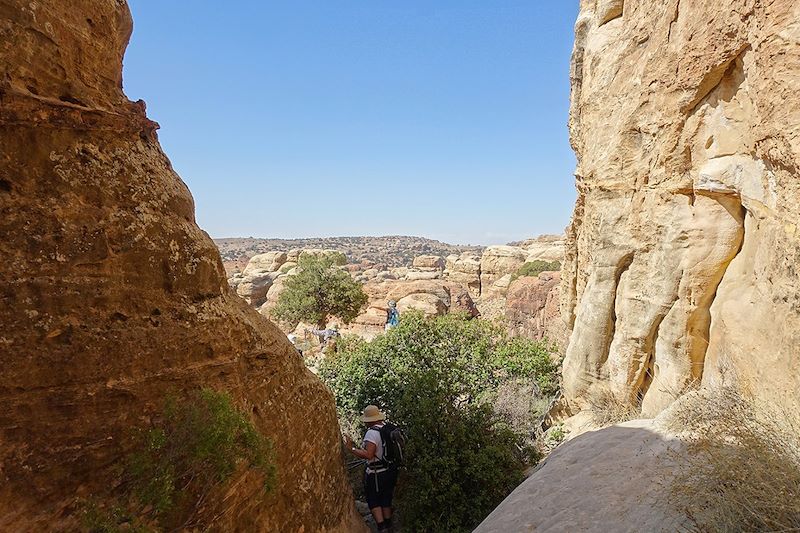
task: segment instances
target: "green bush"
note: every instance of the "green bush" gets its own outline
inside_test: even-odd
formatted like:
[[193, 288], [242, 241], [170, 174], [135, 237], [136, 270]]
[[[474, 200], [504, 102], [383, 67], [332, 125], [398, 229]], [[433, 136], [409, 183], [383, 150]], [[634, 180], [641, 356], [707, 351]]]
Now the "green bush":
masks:
[[543, 272], [560, 271], [561, 267], [561, 263], [558, 261], [548, 262], [540, 260], [535, 260], [535, 261], [524, 263], [512, 276], [512, 282], [521, 277], [535, 277]]
[[345, 271], [337, 267], [337, 262], [341, 259], [333, 255], [320, 255], [302, 254], [299, 260], [297, 274], [286, 279], [285, 288], [281, 293], [273, 313], [276, 318], [294, 325], [301, 321], [312, 322], [322, 329], [330, 318], [335, 316], [347, 324], [357, 317], [367, 302], [367, 296], [364, 292], [361, 284], [357, 282]]
[[241, 464], [261, 471], [264, 477], [264, 493], [271, 491], [275, 484], [277, 472], [271, 443], [260, 435], [246, 415], [237, 409], [228, 394], [204, 389], [181, 401], [174, 398], [167, 399], [162, 421], [150, 429], [142, 432], [137, 449], [128, 457], [124, 467], [124, 493], [117, 505], [105, 512], [93, 505], [89, 506], [84, 514], [85, 524], [91, 532], [111, 532], [120, 530], [119, 523], [126, 524], [126, 530], [147, 531], [144, 525], [170, 530], [187, 528], [212, 491], [226, 481]]
[[400, 325], [369, 343], [354, 341], [340, 345], [338, 352], [321, 363], [320, 374], [333, 390], [344, 427], [358, 427], [358, 415], [365, 405], [373, 403], [386, 408], [392, 421], [407, 429], [409, 437], [407, 470], [402, 474], [398, 495], [399, 516], [408, 531], [470, 531], [522, 480], [524, 470], [530, 463], [532, 455], [522, 448], [526, 437], [510, 420], [501, 419], [492, 404], [501, 385], [517, 379], [535, 388], [541, 396], [552, 394], [557, 388], [556, 368], [545, 345], [521, 339], [509, 338], [497, 325], [456, 315], [432, 318], [410, 311], [404, 315]]

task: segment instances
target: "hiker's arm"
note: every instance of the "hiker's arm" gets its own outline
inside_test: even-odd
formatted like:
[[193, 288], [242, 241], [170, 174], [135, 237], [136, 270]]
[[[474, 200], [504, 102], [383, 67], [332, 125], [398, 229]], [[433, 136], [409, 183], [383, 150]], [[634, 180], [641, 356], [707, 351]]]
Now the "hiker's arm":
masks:
[[366, 449], [356, 448], [352, 445], [352, 441], [350, 441], [350, 452], [354, 455], [363, 459], [370, 460], [375, 459], [376, 449], [377, 449], [376, 444], [371, 442], [367, 442]]

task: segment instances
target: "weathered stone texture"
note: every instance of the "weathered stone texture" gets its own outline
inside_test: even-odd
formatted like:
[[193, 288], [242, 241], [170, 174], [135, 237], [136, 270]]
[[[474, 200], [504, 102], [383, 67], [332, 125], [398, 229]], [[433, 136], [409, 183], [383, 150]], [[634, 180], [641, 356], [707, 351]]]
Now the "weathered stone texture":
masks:
[[157, 125], [146, 118], [143, 104], [128, 102], [121, 88], [122, 56], [133, 26], [126, 3], [120, 0], [0, 0], [0, 325], [0, 401], [3, 406], [0, 416], [0, 531], [77, 530], [77, 498], [104, 500], [120, 483], [118, 465], [134, 444], [137, 428], [145, 427], [162, 407], [165, 395], [205, 387], [228, 391], [276, 446], [279, 474], [278, 488], [266, 497], [261, 494], [259, 475], [248, 471], [239, 473], [227, 490], [200, 510], [199, 525], [221, 531], [349, 531], [360, 526], [339, 460], [340, 444], [331, 394], [303, 365], [283, 334], [229, 290], [218, 252], [209, 237], [195, 225], [191, 194], [172, 169], [155, 136]]
[[[768, 398], [796, 397], [800, 386], [800, 295], [797, 272], [800, 249], [796, 222], [800, 216], [800, 99], [800, 4], [792, 0], [726, 0], [643, 0], [619, 2], [582, 0], [572, 66], [571, 142], [578, 155], [577, 180], [579, 195], [568, 237], [562, 311], [573, 331], [563, 371], [566, 398], [578, 408], [597, 383], [610, 383], [622, 401], [642, 404], [644, 415], [656, 414], [693, 383], [733, 380]], [[611, 19], [605, 8], [618, 4], [621, 16]]]

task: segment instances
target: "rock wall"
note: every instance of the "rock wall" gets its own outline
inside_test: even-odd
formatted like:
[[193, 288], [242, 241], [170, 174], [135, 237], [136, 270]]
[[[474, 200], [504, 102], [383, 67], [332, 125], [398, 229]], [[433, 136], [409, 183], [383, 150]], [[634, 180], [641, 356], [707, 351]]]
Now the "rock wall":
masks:
[[283, 335], [228, 288], [219, 255], [210, 238], [195, 225], [193, 199], [161, 150], [155, 132], [157, 125], [146, 118], [143, 102], [129, 102], [121, 90], [122, 56], [133, 27], [126, 3], [120, 0], [0, 0], [0, 236], [0, 349], [3, 364], [0, 373], [0, 473], [0, 531], [77, 530], [78, 498], [103, 500], [121, 486], [118, 465], [132, 447], [137, 428], [144, 427], [161, 408], [165, 394], [207, 387], [228, 391], [276, 446], [279, 478], [277, 490], [263, 497], [257, 473], [242, 472], [229, 484], [227, 492], [200, 509], [199, 525], [218, 531], [352, 531], [361, 529], [339, 459], [340, 444], [332, 398], [326, 388], [306, 369]]
[[609, 385], [621, 401], [642, 405], [644, 415], [655, 415], [693, 384], [733, 381], [765, 397], [797, 400], [800, 387], [800, 292], [798, 286], [800, 187], [798, 166], [800, 149], [800, 4], [792, 0], [582, 0], [572, 64], [571, 141], [578, 157], [577, 180], [579, 195], [569, 231], [562, 311], [572, 331], [564, 368], [564, 389], [567, 400], [578, 409], [595, 387]]
[[560, 272], [544, 272], [538, 276], [523, 277], [516, 280], [510, 285], [506, 299], [505, 316], [509, 331], [513, 335], [536, 339], [546, 338], [559, 347], [566, 346], [566, 334], [560, 316], [559, 304], [560, 292]]

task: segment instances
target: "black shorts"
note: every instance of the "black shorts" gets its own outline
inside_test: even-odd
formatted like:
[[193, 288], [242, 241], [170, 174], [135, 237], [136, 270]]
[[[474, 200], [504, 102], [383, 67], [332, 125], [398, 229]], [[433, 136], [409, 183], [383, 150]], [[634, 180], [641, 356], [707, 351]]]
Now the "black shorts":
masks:
[[392, 468], [381, 472], [365, 474], [364, 485], [367, 504], [370, 509], [378, 507], [391, 507], [398, 473], [397, 468]]

